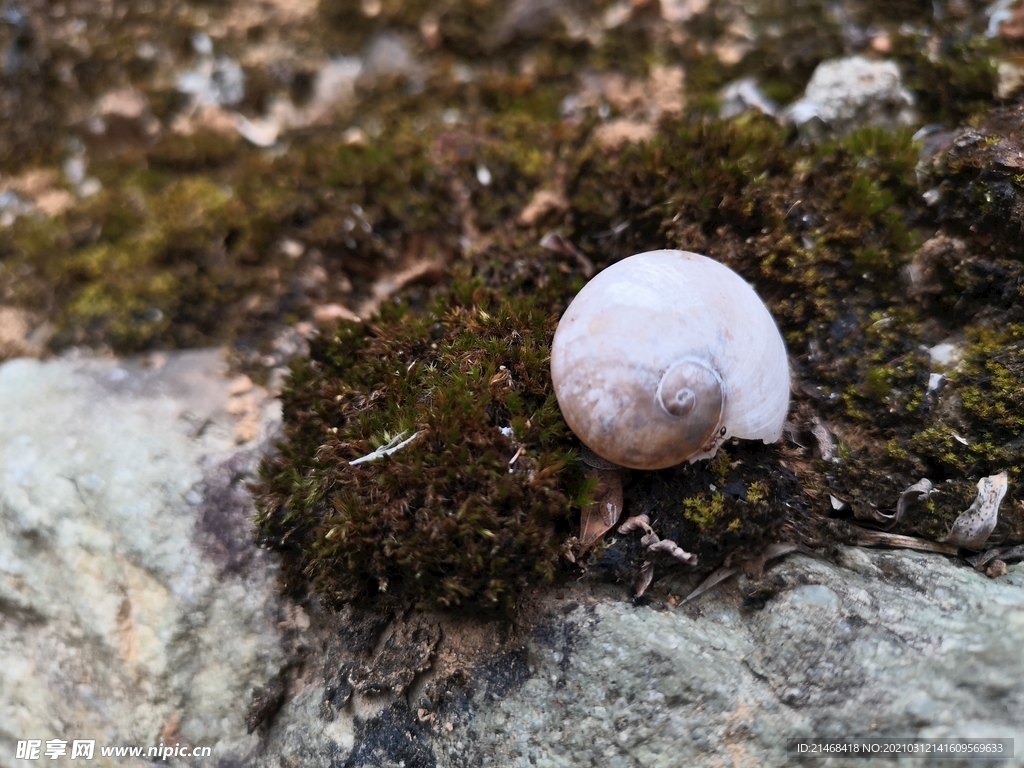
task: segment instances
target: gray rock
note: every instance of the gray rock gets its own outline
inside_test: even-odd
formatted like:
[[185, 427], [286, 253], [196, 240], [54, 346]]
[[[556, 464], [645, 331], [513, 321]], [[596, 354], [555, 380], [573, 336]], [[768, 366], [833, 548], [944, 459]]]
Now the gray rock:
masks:
[[738, 116], [750, 110], [758, 111], [769, 116], [775, 116], [778, 111], [777, 105], [765, 95], [754, 78], [748, 77], [731, 82], [718, 93], [721, 101], [719, 112], [720, 119], [730, 119]]
[[424, 73], [423, 66], [415, 58], [407, 42], [401, 36], [391, 33], [382, 33], [373, 38], [363, 56], [362, 67], [359, 78], [362, 85], [370, 87], [392, 83], [396, 81], [404, 81], [415, 91], [422, 89]]
[[233, 106], [239, 104], [245, 97], [245, 73], [237, 62], [227, 56], [206, 54], [201, 57], [195, 68], [180, 74], [177, 80], [178, 90], [193, 97], [199, 106]]
[[[285, 704], [268, 735], [268, 745], [308, 764], [329, 765], [328, 754], [348, 768], [379, 766], [466, 768], [473, 766], [571, 766], [788, 765], [788, 743], [799, 739], [879, 736], [913, 738], [1024, 738], [1019, 712], [1024, 699], [1024, 660], [1018, 650], [1024, 630], [1024, 566], [1014, 565], [1006, 577], [995, 581], [943, 556], [849, 548], [838, 565], [795, 555], [769, 570], [768, 579], [777, 591], [762, 609], [743, 607], [740, 589], [729, 585], [684, 608], [634, 607], [620, 591], [582, 584], [560, 599], [550, 595], [541, 599], [542, 618], [527, 636], [495, 645], [476, 627], [441, 617], [418, 617], [415, 621], [444, 623], [443, 640], [429, 637], [435, 668], [444, 668], [445, 646], [463, 651], [474, 642], [479, 653], [463, 659], [461, 688], [441, 685], [445, 671], [417, 688], [415, 683], [389, 696], [382, 692], [390, 676], [367, 658], [398, 660], [392, 641], [373, 652], [346, 638], [315, 662], [323, 672], [306, 675], [302, 693]], [[991, 761], [922, 759], [920, 765], [990, 765]], [[359, 692], [369, 673], [381, 683], [374, 696]], [[392, 639], [410, 625], [399, 619], [387, 624]], [[424, 657], [410, 644], [407, 663], [411, 667]], [[905, 765], [905, 758], [875, 760], [871, 765]], [[351, 613], [340, 620], [350, 628], [360, 623]], [[864, 765], [860, 760], [836, 760], [829, 765]], [[998, 765], [1024, 765], [1020, 754]]]
[[169, 356], [159, 368], [99, 359], [15, 360], [0, 366], [0, 659], [0, 765], [10, 765], [19, 739], [96, 739], [96, 765], [143, 764], [99, 756], [100, 746], [182, 744], [209, 747], [217, 757], [247, 755], [259, 741], [246, 733], [245, 712], [252, 690], [277, 673], [284, 660], [280, 623], [296, 618], [278, 597], [273, 560], [255, 548], [247, 521], [252, 503], [242, 486], [257, 458], [254, 445], [236, 446], [233, 417], [224, 410], [229, 398], [220, 352], [193, 352]]
[[916, 124], [918, 120], [914, 107], [914, 97], [902, 84], [899, 68], [895, 62], [870, 60], [861, 56], [853, 56], [823, 62], [816, 68], [802, 98], [785, 109], [781, 116], [807, 132], [822, 132], [826, 129], [839, 133], [847, 133], [857, 128], [868, 125], [889, 129]]
[[[530, 677], [516, 690], [498, 701], [482, 701], [461, 739], [471, 747], [438, 764], [570, 766], [786, 765], [786, 743], [796, 739], [878, 735], [925, 738], [978, 737], [1024, 739], [1024, 728], [1018, 715], [1024, 700], [1024, 656], [1018, 652], [1024, 632], [1024, 566], [1013, 566], [1006, 578], [994, 581], [966, 567], [935, 555], [847, 549], [841, 566], [794, 555], [769, 572], [781, 591], [761, 610], [741, 610], [736, 592], [728, 590], [698, 604], [698, 611], [637, 609], [624, 602], [600, 602], [568, 613], [559, 643], [534, 638], [530, 646]], [[1003, 765], [1024, 765], [1021, 753]]]

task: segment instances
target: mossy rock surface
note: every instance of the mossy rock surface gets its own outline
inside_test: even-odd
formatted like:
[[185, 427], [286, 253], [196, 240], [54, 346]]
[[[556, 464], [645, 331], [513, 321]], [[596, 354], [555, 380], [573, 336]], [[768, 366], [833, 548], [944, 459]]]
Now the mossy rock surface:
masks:
[[1024, 159], [1020, 153], [1024, 143], [1024, 105], [995, 109], [977, 121], [977, 125], [967, 126], [941, 137], [942, 141], [934, 155], [921, 164], [931, 185], [940, 217], [959, 231], [975, 233], [980, 245], [990, 245], [1001, 257], [1019, 261], [1024, 258]]
[[[938, 485], [927, 504], [913, 505], [896, 531], [936, 540], [971, 502], [978, 477], [1009, 469], [1011, 499], [1018, 496], [1024, 445], [1018, 438], [1021, 326], [992, 327], [993, 320], [1015, 316], [1016, 294], [967, 325], [950, 303], [971, 302], [978, 286], [962, 273], [963, 243], [944, 235], [924, 242], [934, 211], [923, 202], [917, 180], [919, 149], [909, 134], [868, 129], [807, 149], [784, 129], [760, 117], [735, 121], [667, 122], [657, 140], [608, 155], [583, 146], [567, 175], [566, 232], [599, 267], [632, 253], [663, 246], [707, 252], [755, 284], [785, 333], [795, 377], [790, 437], [774, 447], [733, 441], [710, 463], [625, 475], [626, 515], [645, 513], [660, 536], [696, 553], [703, 571], [728, 563], [756, 562], [771, 542], [794, 541], [827, 554], [836, 543], [855, 539], [847, 523], [869, 525], [878, 512], [890, 515], [903, 491], [924, 476]], [[614, 535], [573, 563], [563, 556], [595, 482], [585, 480], [577, 443], [559, 416], [548, 377], [548, 346], [558, 317], [583, 282], [579, 259], [539, 248], [513, 227], [494, 227], [490, 248], [454, 267], [453, 277], [428, 291], [419, 289], [364, 328], [345, 326], [313, 343], [310, 360], [298, 363], [285, 398], [286, 442], [265, 468], [260, 523], [262, 536], [289, 554], [291, 584], [310, 579], [329, 597], [434, 606], [512, 607], [533, 587], [578, 572], [629, 582], [649, 556], [636, 537]], [[936, 386], [929, 346], [959, 332], [964, 361]], [[1019, 505], [1010, 501], [991, 542], [1020, 541], [1024, 531]], [[352, 467], [346, 462], [414, 432], [418, 438], [389, 458]], [[835, 449], [826, 452], [815, 430], [829, 434]], [[927, 278], [912, 283], [912, 268]]]
[[[697, 553], [702, 569], [756, 557], [771, 542], [790, 538], [826, 554], [847, 522], [891, 511], [903, 490], [927, 475], [938, 490], [901, 522], [898, 532], [937, 539], [971, 500], [978, 478], [1006, 469], [1011, 483], [993, 543], [1021, 540], [1022, 262], [1021, 107], [992, 107], [999, 64], [1020, 53], [1020, 41], [988, 34], [991, 20], [981, 3], [944, 4], [945, 14], [919, 4], [781, 2], [689, 4], [418, 2], [327, 0], [312, 4], [261, 4], [252, 12], [235, 1], [181, 5], [27, 3], [0, 28], [9, 69], [0, 91], [0, 108], [20, 117], [0, 124], [4, 180], [40, 165], [71, 204], [52, 215], [24, 215], [0, 229], [0, 298], [53, 325], [52, 349], [82, 344], [128, 353], [220, 343], [230, 345], [234, 365], [264, 382], [293, 356], [282, 444], [265, 466], [258, 525], [266, 543], [284, 550], [288, 582], [298, 590], [309, 579], [331, 600], [359, 599], [439, 607], [510, 608], [537, 585], [590, 573], [630, 581], [647, 555], [636, 538], [612, 536], [573, 563], [561, 556], [597, 483], [584, 479], [577, 444], [554, 407], [545, 357], [555, 322], [588, 273], [639, 251], [673, 247], [706, 253], [753, 283], [785, 334], [794, 376], [791, 428], [778, 446], [729, 443], [714, 463], [625, 475], [626, 515], [647, 512], [658, 533]], [[808, 140], [763, 114], [718, 121], [719, 88], [749, 74], [780, 104], [796, 98], [819, 62], [853, 53], [893, 60], [916, 98], [921, 122], [947, 126], [916, 143], [912, 129], [890, 133], [867, 127], [845, 137]], [[415, 76], [360, 81], [333, 119], [283, 132], [276, 149], [250, 147], [226, 122], [189, 122], [200, 110], [172, 85], [200, 59], [193, 35], [208, 32], [215, 53], [242, 61], [247, 94], [219, 117], [259, 120], [284, 96], [301, 109], [313, 96], [314, 74], [330, 55], [365, 56], [382, 37], [406, 46]], [[100, 102], [125, 90], [143, 97], [143, 120], [101, 114]], [[87, 196], [57, 170], [68, 157], [83, 159], [102, 190]], [[620, 121], [639, 125], [649, 140], [610, 146], [597, 141], [598, 129]], [[339, 327], [314, 319], [334, 303], [365, 310], [364, 325]], [[404, 434], [417, 438], [387, 459], [353, 466], [348, 463]], [[393, 296], [389, 280], [429, 261], [433, 284], [414, 283]], [[659, 102], [653, 73], [679, 72], [683, 90]], [[943, 341], [958, 349], [961, 363], [938, 364], [931, 351]], [[520, 219], [538, 192], [548, 193], [548, 211]], [[558, 232], [553, 252], [538, 245], [548, 232]]]

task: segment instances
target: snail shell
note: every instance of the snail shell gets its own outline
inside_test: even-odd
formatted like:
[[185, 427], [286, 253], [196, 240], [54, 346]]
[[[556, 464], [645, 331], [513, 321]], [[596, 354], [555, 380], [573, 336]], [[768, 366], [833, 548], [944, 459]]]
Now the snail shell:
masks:
[[775, 322], [751, 286], [729, 268], [705, 256], [682, 251], [662, 250], [634, 255], [607, 268], [588, 283], [569, 305], [556, 330], [551, 353], [551, 372], [557, 400], [568, 425], [584, 444], [604, 459], [635, 469], [658, 469], [714, 456], [721, 441], [734, 437], [775, 442], [780, 436], [789, 405], [789, 370], [785, 346]]

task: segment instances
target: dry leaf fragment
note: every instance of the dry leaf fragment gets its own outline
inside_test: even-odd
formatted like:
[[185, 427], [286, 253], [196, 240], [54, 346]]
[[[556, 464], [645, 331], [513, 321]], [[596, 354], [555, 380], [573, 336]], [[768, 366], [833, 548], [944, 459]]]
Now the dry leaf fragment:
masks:
[[886, 514], [873, 507], [864, 515], [857, 515], [883, 525], [884, 529], [890, 529], [898, 523], [912, 503], [918, 503], [926, 501], [930, 496], [933, 490], [933, 485], [929, 479], [924, 478], [905, 489], [901, 494], [897, 502], [896, 509], [892, 514]]
[[593, 502], [581, 512], [581, 524], [580, 541], [584, 549], [590, 547], [617, 523], [623, 506], [623, 495], [622, 480], [618, 470], [609, 470], [591, 469], [587, 476], [597, 480], [597, 486]]
[[589, 258], [567, 238], [558, 231], [552, 231], [545, 234], [540, 241], [541, 247], [560, 254], [573, 257], [580, 266], [585, 278], [589, 279], [595, 274], [596, 268]]
[[530, 226], [549, 215], [555, 213], [563, 213], [568, 207], [568, 203], [564, 195], [556, 191], [547, 189], [541, 189], [536, 191], [530, 201], [520, 214], [517, 220], [522, 226]]
[[653, 563], [649, 561], [645, 561], [642, 565], [637, 579], [634, 585], [635, 593], [635, 597], [638, 598], [642, 596], [650, 584], [653, 579], [654, 569]]
[[978, 494], [972, 505], [955, 520], [949, 534], [938, 541], [977, 551], [982, 547], [996, 525], [998, 518], [998, 509], [1007, 489], [1008, 476], [1005, 471], [999, 474], [983, 478], [978, 482]]
[[371, 288], [372, 297], [363, 302], [356, 314], [363, 319], [370, 319], [380, 308], [384, 301], [395, 293], [411, 284], [420, 281], [434, 282], [441, 278], [444, 273], [446, 263], [444, 258], [438, 258], [418, 261], [400, 271], [387, 273], [378, 278]]
[[[742, 565], [742, 569], [755, 576], [759, 577], [763, 571], [764, 565], [769, 561], [798, 550], [799, 546], [792, 542], [777, 542], [768, 545], [757, 558], [748, 561]], [[680, 602], [685, 603], [695, 599], [701, 595], [740, 571], [741, 567], [723, 565], [711, 574], [688, 595]]]
[[685, 564], [692, 565], [697, 565], [697, 556], [684, 550], [673, 541], [665, 539], [654, 542], [647, 546], [648, 552], [664, 552]]
[[646, 533], [653, 533], [649, 523], [649, 517], [645, 514], [629, 517], [618, 529], [619, 534], [627, 534], [637, 529], [641, 529]]
[[839, 463], [838, 450], [835, 438], [828, 426], [824, 421], [817, 417], [812, 418], [811, 432], [817, 443], [822, 460], [832, 463]]
[[683, 604], [695, 599], [718, 584], [727, 579], [739, 571], [739, 569], [734, 567], [721, 567], [712, 573], [685, 598], [680, 602]]
[[929, 498], [934, 488], [932, 482], [927, 478], [923, 478], [908, 488], [900, 495], [895, 515], [889, 526], [895, 525], [902, 517], [906, 510], [912, 502], [924, 502]]
[[352, 322], [361, 322], [361, 318], [358, 315], [339, 303], [331, 303], [318, 306], [313, 310], [313, 318], [316, 323], [321, 324], [335, 323], [339, 320], [344, 320]]
[[355, 466], [363, 463], [375, 461], [393, 454], [410, 444], [419, 436], [420, 432], [415, 432], [411, 437], [405, 438], [407, 431], [403, 431], [394, 437], [386, 444], [379, 447], [368, 454], [349, 461], [349, 466]]
[[790, 553], [799, 549], [799, 545], [794, 542], [777, 542], [768, 545], [761, 553], [760, 555], [741, 564], [744, 571], [747, 575], [753, 578], [761, 578], [765, 565], [772, 560]]
[[660, 541], [660, 537], [652, 530], [644, 535], [641, 539], [641, 545], [645, 547], [649, 548], [655, 544]]

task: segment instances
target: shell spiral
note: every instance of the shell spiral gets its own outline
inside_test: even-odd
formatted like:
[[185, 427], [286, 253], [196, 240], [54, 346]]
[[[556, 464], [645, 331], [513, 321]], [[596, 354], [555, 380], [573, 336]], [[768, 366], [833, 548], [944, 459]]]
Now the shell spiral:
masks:
[[707, 257], [683, 251], [663, 250], [638, 254], [610, 266], [589, 282], [569, 305], [558, 326], [552, 346], [551, 371], [557, 400], [568, 425], [584, 444], [604, 459], [630, 468], [657, 469], [713, 456], [722, 440], [735, 437], [773, 442], [779, 439], [789, 405], [789, 368], [784, 342], [770, 313], [749, 284], [727, 267]]

